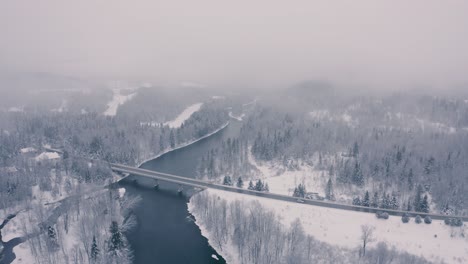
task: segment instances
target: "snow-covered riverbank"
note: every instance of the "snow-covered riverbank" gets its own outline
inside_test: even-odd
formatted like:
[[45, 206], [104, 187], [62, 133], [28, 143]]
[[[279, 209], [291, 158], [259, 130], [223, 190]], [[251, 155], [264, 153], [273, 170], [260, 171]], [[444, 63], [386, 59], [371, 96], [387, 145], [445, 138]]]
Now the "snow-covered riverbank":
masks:
[[[273, 211], [279, 215], [284, 228], [288, 228], [294, 220], [300, 219], [306, 233], [318, 240], [337, 247], [341, 247], [348, 250], [353, 250], [360, 246], [361, 228], [362, 224], [375, 227], [374, 235], [375, 241], [370, 244], [371, 248], [379, 242], [385, 242], [388, 246], [393, 247], [399, 251], [423, 257], [434, 262], [457, 263], [468, 263], [468, 239], [466, 235], [468, 231], [466, 226], [462, 228], [449, 227], [439, 220], [434, 220], [430, 225], [422, 223], [417, 225], [412, 218], [408, 224], [403, 224], [400, 217], [392, 216], [387, 220], [378, 219], [371, 214], [299, 204], [274, 200], [211, 189], [202, 191], [225, 200], [229, 203], [238, 200], [246, 203], [257, 201], [267, 209]], [[188, 209], [195, 217], [203, 235], [207, 238], [212, 246], [231, 263], [237, 263], [238, 253], [234, 246], [229, 242], [221, 247], [216, 243], [215, 236], [204, 223], [197, 220], [200, 219], [199, 211], [191, 201], [188, 205]]]
[[221, 127], [210, 133], [197, 139], [181, 144], [180, 144], [173, 148], [169, 148], [156, 155], [152, 156], [149, 158], [144, 159], [143, 161], [138, 163], [137, 167], [139, 167], [143, 164], [151, 160], [161, 157], [161, 156], [173, 151], [186, 147], [197, 142], [213, 135], [219, 132], [225, 128], [229, 125], [229, 122], [224, 123]]

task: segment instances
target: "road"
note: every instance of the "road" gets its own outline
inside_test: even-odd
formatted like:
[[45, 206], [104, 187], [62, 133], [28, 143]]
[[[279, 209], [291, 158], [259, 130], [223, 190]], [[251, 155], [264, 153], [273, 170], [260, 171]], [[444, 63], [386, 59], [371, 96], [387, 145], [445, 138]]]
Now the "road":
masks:
[[[289, 196], [245, 189], [213, 183], [201, 180], [190, 178], [154, 171], [113, 163], [108, 163], [113, 171], [131, 174], [168, 182], [204, 189], [205, 188], [211, 188], [216, 189], [249, 195], [278, 200], [282, 201], [298, 203], [337, 209], [370, 213], [375, 213], [378, 211], [384, 211], [391, 215], [402, 216], [405, 212], [412, 216], [420, 215], [422, 217], [429, 216], [433, 219], [443, 220], [449, 217], [445, 215], [427, 213], [411, 212], [396, 210], [374, 208], [344, 204], [327, 201], [314, 200]], [[468, 221], [468, 216], [463, 217], [458, 217], [464, 221]]]

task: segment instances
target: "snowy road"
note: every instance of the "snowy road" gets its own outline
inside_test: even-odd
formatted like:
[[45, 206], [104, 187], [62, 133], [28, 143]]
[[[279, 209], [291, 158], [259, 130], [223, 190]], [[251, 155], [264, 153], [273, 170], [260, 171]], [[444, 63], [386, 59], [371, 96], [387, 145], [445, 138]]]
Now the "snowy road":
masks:
[[[113, 163], [109, 163], [111, 169], [117, 172], [121, 172], [155, 179], [174, 183], [178, 184], [191, 186], [199, 188], [210, 188], [245, 194], [283, 201], [292, 202], [337, 209], [370, 213], [375, 213], [378, 211], [383, 211], [387, 212], [391, 215], [395, 215], [400, 216], [406, 213], [413, 217], [419, 215], [422, 217], [429, 216], [433, 219], [444, 220], [449, 216], [437, 214], [431, 214], [415, 212], [408, 212], [405, 211], [375, 208], [336, 203], [327, 201], [314, 200], [301, 198], [299, 199], [295, 197], [271, 193], [262, 192], [239, 188], [231, 186], [216, 184], [200, 180], [164, 173]], [[464, 216], [465, 217], [458, 217], [464, 221], [468, 221], [468, 217]]]

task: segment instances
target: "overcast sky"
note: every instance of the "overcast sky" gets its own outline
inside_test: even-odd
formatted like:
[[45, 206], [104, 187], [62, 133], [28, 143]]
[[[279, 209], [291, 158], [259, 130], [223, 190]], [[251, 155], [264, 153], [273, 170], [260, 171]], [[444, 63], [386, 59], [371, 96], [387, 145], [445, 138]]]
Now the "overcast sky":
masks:
[[43, 71], [85, 76], [119, 76], [123, 78], [138, 78], [164, 82], [192, 81], [210, 84], [225, 84], [263, 86], [281, 86], [307, 79], [322, 79], [384, 87], [404, 85], [428, 85], [441, 87], [468, 83], [468, 1], [460, 0], [368, 0], [332, 1], [296, 0], [292, 1], [218, 0], [126, 0], [0, 0], [0, 69], [13, 71]]

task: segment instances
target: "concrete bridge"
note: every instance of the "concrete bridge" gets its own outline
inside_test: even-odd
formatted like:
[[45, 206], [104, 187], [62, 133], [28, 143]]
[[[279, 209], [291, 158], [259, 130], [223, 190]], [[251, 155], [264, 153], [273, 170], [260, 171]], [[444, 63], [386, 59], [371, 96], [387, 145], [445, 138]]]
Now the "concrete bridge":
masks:
[[[423, 213], [415, 212], [410, 212], [398, 210], [384, 209], [352, 205], [344, 204], [328, 201], [315, 200], [295, 197], [271, 193], [245, 189], [213, 183], [197, 179], [190, 178], [144, 169], [113, 163], [109, 163], [110, 167], [113, 171], [131, 174], [153, 179], [179, 184], [185, 186], [189, 186], [203, 189], [206, 188], [211, 188], [243, 194], [284, 201], [331, 208], [369, 213], [375, 213], [379, 211], [384, 211], [391, 215], [401, 216], [406, 213], [413, 217], [419, 215], [422, 217], [429, 216], [433, 219], [443, 220], [449, 218], [454, 218], [454, 216], [450, 216], [438, 214]], [[464, 222], [468, 221], [468, 216], [459, 216]]]

